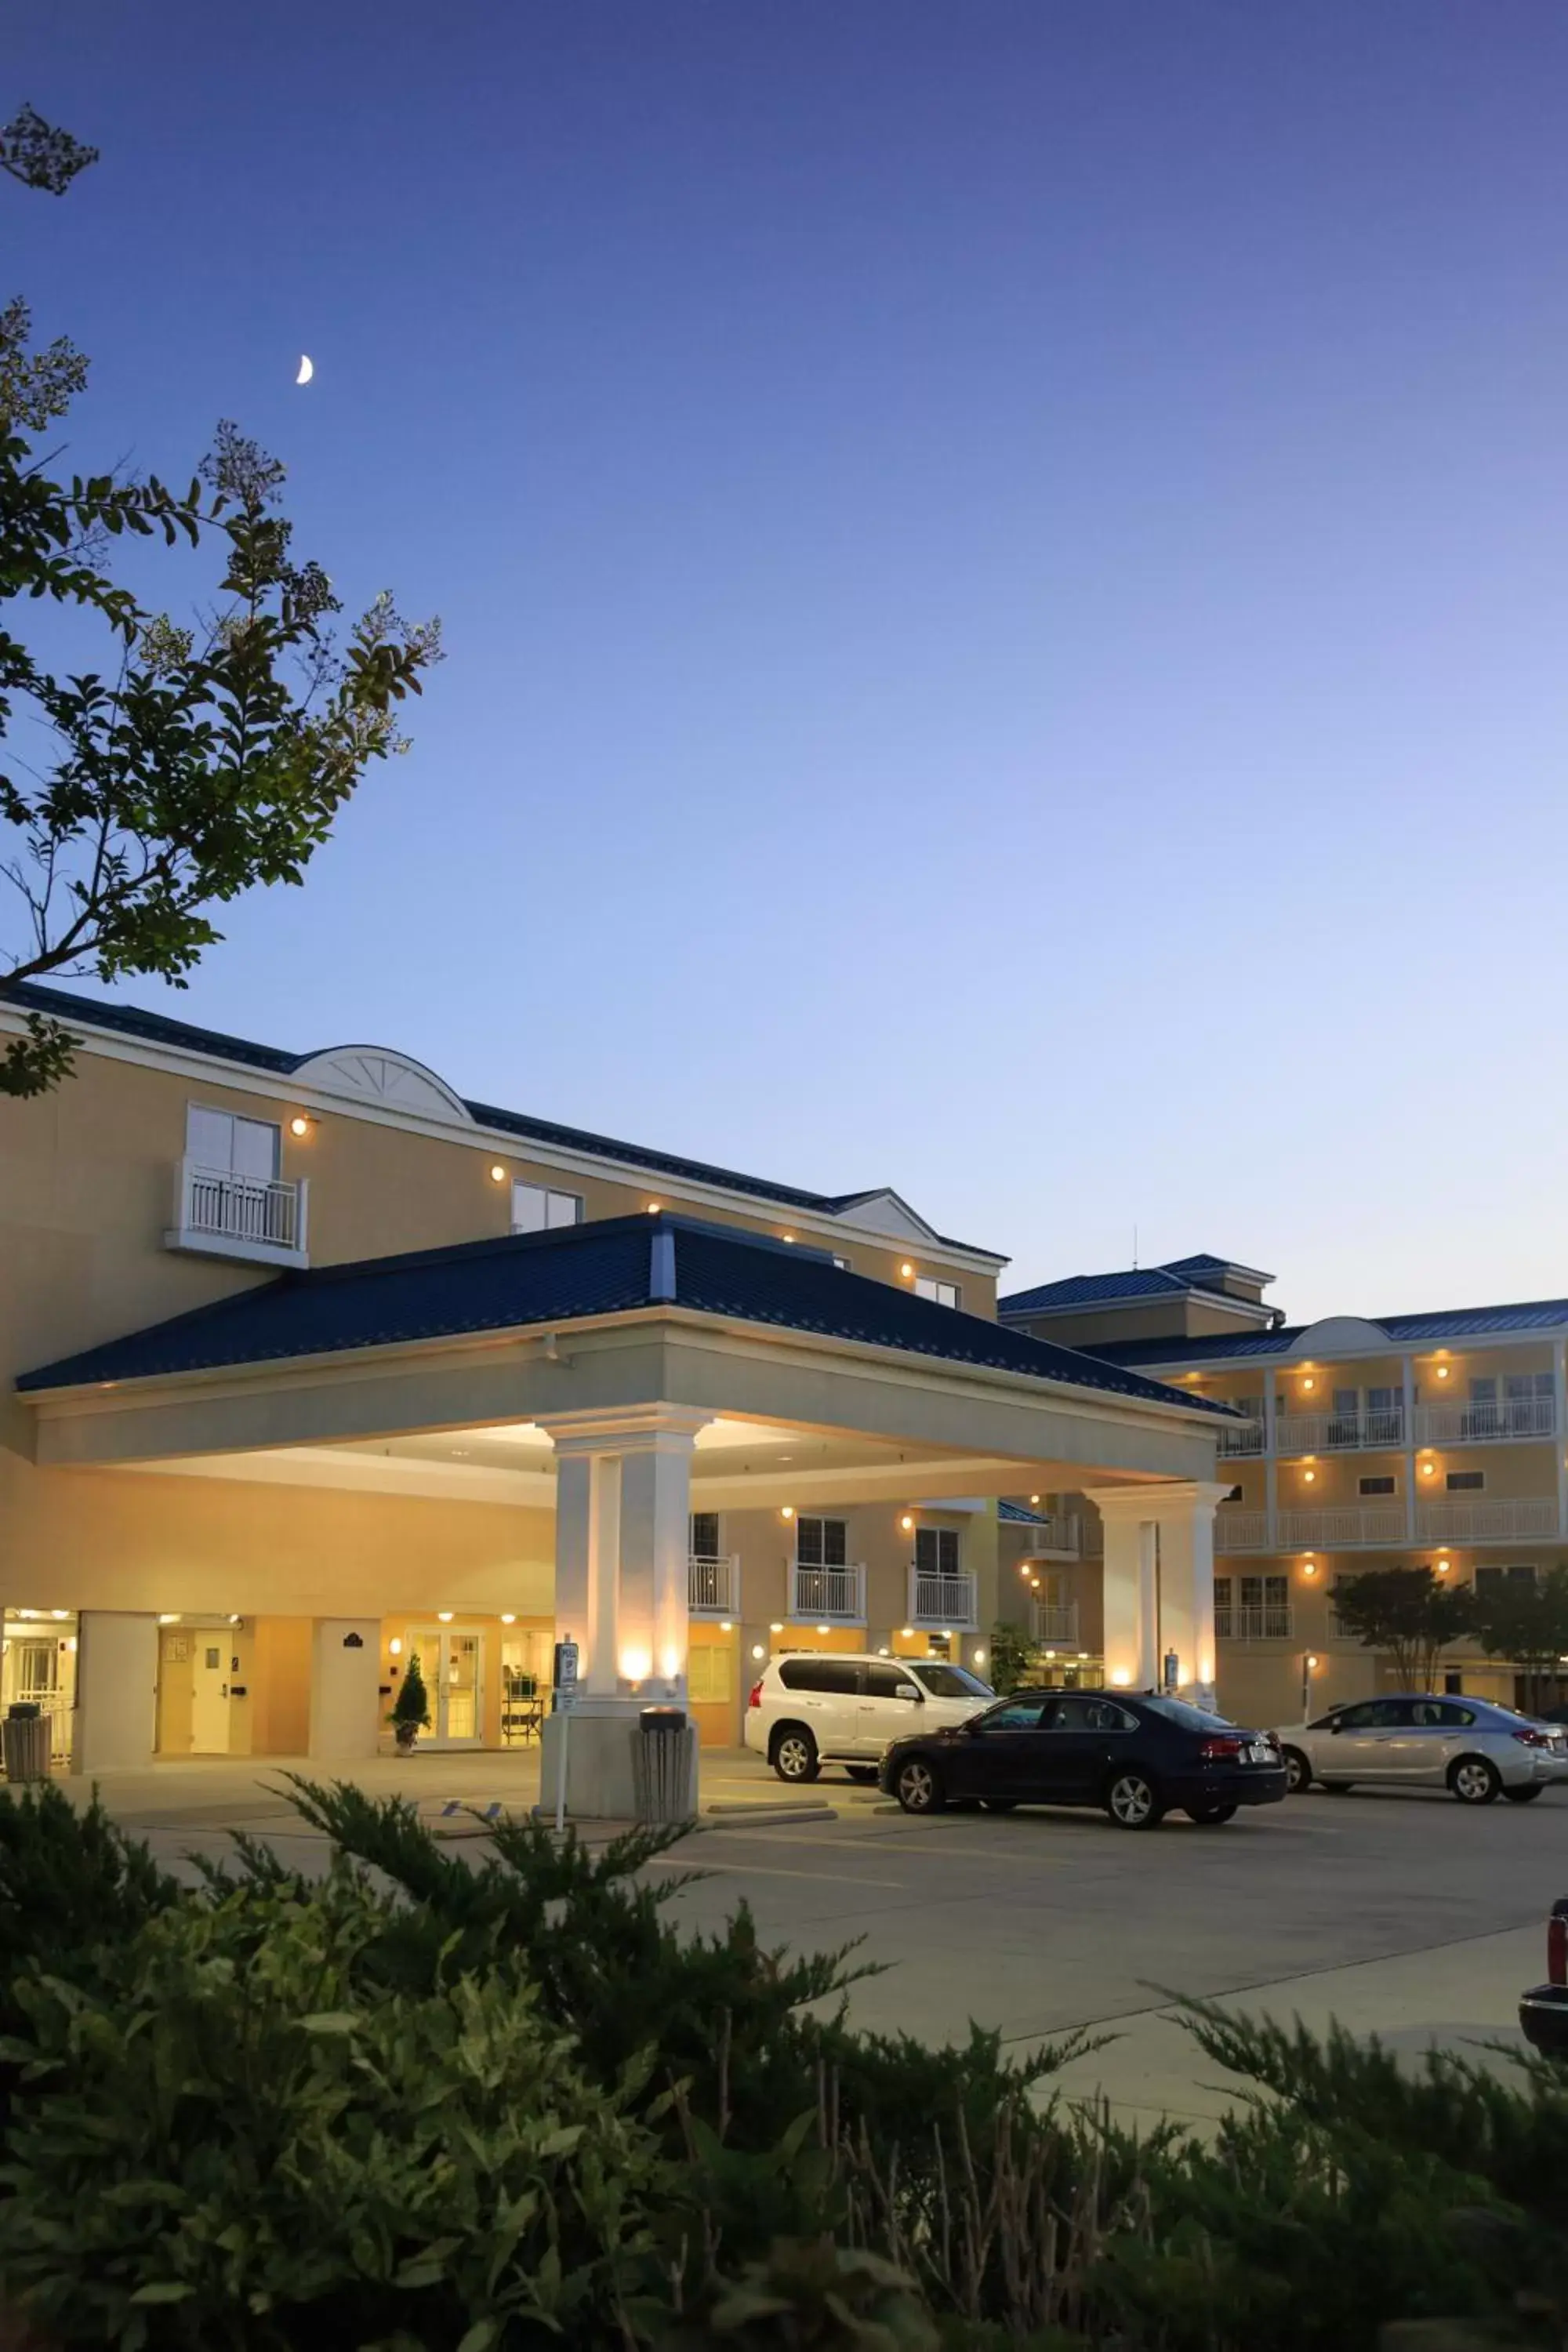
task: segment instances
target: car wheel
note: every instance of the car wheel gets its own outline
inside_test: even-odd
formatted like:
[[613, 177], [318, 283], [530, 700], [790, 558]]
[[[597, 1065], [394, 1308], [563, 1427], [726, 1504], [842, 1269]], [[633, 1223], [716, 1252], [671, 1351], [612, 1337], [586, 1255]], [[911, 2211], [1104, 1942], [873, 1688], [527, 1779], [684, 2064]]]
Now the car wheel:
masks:
[[921, 1758], [910, 1758], [899, 1768], [895, 1781], [895, 1793], [901, 1809], [915, 1815], [941, 1811], [945, 1803], [945, 1795], [939, 1778], [933, 1768]]
[[1537, 1782], [1503, 1788], [1502, 1793], [1507, 1800], [1517, 1803], [1525, 1803], [1535, 1801], [1544, 1793], [1544, 1784]]
[[1187, 1807], [1188, 1817], [1195, 1824], [1205, 1826], [1224, 1824], [1234, 1817], [1238, 1809], [1234, 1802], [1205, 1807]]
[[779, 1731], [774, 1739], [772, 1760], [777, 1778], [791, 1783], [810, 1783], [819, 1776], [820, 1765], [816, 1742], [809, 1731], [799, 1726], [788, 1726]]
[[864, 1766], [851, 1765], [847, 1768], [847, 1778], [852, 1782], [863, 1785], [874, 1783], [878, 1778], [878, 1769], [874, 1766]]
[[1007, 1813], [1016, 1809], [1017, 1801], [1010, 1798], [994, 1798], [982, 1801], [985, 1811], [999, 1813]]
[[1284, 1759], [1288, 1778], [1288, 1792], [1292, 1795], [1306, 1792], [1311, 1786], [1313, 1776], [1310, 1761], [1304, 1752], [1293, 1747], [1287, 1747], [1284, 1751]]
[[1493, 1802], [1502, 1789], [1501, 1778], [1494, 1765], [1485, 1757], [1474, 1755], [1458, 1758], [1449, 1769], [1448, 1786], [1458, 1801], [1468, 1805], [1484, 1805]]
[[1157, 1827], [1165, 1811], [1153, 1781], [1141, 1769], [1129, 1768], [1116, 1774], [1106, 1787], [1105, 1808], [1115, 1824], [1128, 1830], [1143, 1830]]

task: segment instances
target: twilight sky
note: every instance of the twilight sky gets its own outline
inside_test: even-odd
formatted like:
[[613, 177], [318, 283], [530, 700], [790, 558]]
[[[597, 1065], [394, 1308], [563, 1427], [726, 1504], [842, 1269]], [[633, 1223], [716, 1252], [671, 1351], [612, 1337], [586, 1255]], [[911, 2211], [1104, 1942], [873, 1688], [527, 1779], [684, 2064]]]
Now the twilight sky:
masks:
[[93, 355], [93, 388], [69, 425], [72, 465], [133, 461], [182, 478], [227, 415], [287, 458], [300, 541], [356, 604], [389, 584], [407, 612], [442, 614], [449, 656], [415, 715], [409, 757], [374, 772], [301, 890], [247, 902], [184, 996], [142, 982], [133, 1000], [300, 1050], [353, 1038], [400, 1045], [468, 1093], [825, 1190], [891, 1181], [942, 1229], [1012, 1253], [1011, 1286], [1130, 1261], [1214, 1249], [1275, 1270], [1293, 1317], [1568, 1293], [1563, 1209], [1568, 702], [1568, 11], [1549, 0], [13, 0], [0, 115], [26, 98], [105, 152], [63, 201], [0, 187], [0, 285]]

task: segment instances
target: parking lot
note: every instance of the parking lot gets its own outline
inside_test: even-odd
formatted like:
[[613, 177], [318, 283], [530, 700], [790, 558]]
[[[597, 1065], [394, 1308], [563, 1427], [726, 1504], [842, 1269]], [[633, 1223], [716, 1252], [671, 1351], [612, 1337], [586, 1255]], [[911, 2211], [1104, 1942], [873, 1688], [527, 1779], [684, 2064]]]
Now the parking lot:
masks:
[[[702, 1832], [659, 1868], [709, 1874], [675, 1897], [676, 1911], [694, 1927], [716, 1923], [743, 1896], [766, 1938], [805, 1948], [862, 1938], [861, 1955], [886, 1971], [855, 1988], [852, 2011], [864, 2023], [936, 2038], [963, 2035], [972, 2016], [1022, 2049], [1079, 2027], [1116, 2033], [1111, 2047], [1073, 2063], [1063, 2079], [1075, 2093], [1105, 2095], [1128, 2121], [1217, 2113], [1231, 2095], [1168, 2014], [1171, 1996], [1226, 1997], [1234, 2006], [1323, 2023], [1333, 2014], [1405, 2050], [1515, 2035], [1516, 1994], [1542, 1973], [1545, 1911], [1568, 1886], [1568, 1792], [1551, 1791], [1537, 1806], [1469, 1809], [1426, 1791], [1301, 1797], [1205, 1831], [1173, 1816], [1153, 1833], [1127, 1833], [1093, 1812], [949, 1813], [916, 1821], [828, 1771], [812, 1790], [785, 1791], [753, 1757], [736, 1754], [704, 1758]], [[221, 1848], [223, 1821], [244, 1822], [305, 1863], [321, 1850], [266, 1785], [272, 1773], [178, 1765], [106, 1790], [116, 1813], [145, 1831], [162, 1855]], [[363, 1784], [415, 1795], [437, 1828], [478, 1842], [479, 1826], [462, 1806], [535, 1802], [538, 1764], [526, 1758], [429, 1756], [367, 1768]], [[774, 1800], [815, 1812], [784, 1820], [713, 1810]]]

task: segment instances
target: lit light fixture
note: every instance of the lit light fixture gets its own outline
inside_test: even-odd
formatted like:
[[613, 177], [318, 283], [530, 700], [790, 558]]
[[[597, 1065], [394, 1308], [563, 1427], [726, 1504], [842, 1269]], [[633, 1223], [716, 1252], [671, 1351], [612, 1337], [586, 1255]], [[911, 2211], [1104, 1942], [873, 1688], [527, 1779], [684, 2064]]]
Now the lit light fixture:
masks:
[[1038, 1493], [1031, 1495], [1029, 1499], [1032, 1506], [1037, 1506], [1041, 1500], [1041, 1496]]
[[1447, 1380], [1450, 1376], [1450, 1367], [1445, 1363], [1440, 1363], [1436, 1368], [1436, 1377], [1440, 1380]]
[[769, 1629], [771, 1633], [776, 1635], [784, 1633], [784, 1627], [782, 1622], [772, 1622]]
[[752, 1645], [751, 1654], [753, 1661], [758, 1662], [764, 1661], [766, 1654], [765, 1647], [763, 1643], [759, 1643]]
[[502, 1612], [500, 1621], [503, 1625], [510, 1625], [516, 1622], [515, 1612]]
[[160, 1614], [158, 1622], [162, 1624], [174, 1624], [181, 1622], [180, 1612], [164, 1612]]
[[491, 1181], [499, 1184], [505, 1181], [507, 1171], [504, 1166], [500, 1163], [493, 1163], [489, 1171]]
[[1317, 1475], [1315, 1469], [1309, 1467], [1302, 1470], [1303, 1482], [1310, 1484], [1315, 1482]]
[[900, 1272], [902, 1278], [908, 1279], [912, 1277], [914, 1271], [912, 1264], [907, 1261], [900, 1264]]
[[723, 1633], [731, 1633], [733, 1630], [732, 1621], [721, 1621], [719, 1630]]
[[1026, 1580], [1029, 1580], [1033, 1573], [1029, 1562], [1026, 1561], [1020, 1564], [1019, 1574]]
[[1314, 1390], [1316, 1384], [1314, 1376], [1307, 1375], [1302, 1378], [1301, 1386], [1304, 1391], [1310, 1391]]
[[827, 1622], [817, 1625], [816, 1631], [819, 1636], [827, 1636], [831, 1630]]
[[231, 1626], [237, 1627], [243, 1622], [241, 1615], [237, 1613], [231, 1613], [228, 1620]]
[[1305, 1664], [1309, 1673], [1317, 1670], [1321, 1664], [1321, 1660], [1317, 1654], [1308, 1653], [1305, 1657]]
[[1047, 1649], [1044, 1654], [1045, 1659], [1048, 1662], [1054, 1662], [1056, 1658], [1057, 1654], [1054, 1649]]
[[879, 1648], [878, 1654], [880, 1657], [886, 1657], [889, 1655], [889, 1652], [886, 1645]]
[[1304, 1577], [1310, 1579], [1315, 1578], [1318, 1572], [1317, 1565], [1314, 1560], [1309, 1559], [1302, 1563], [1301, 1572]]
[[915, 1521], [912, 1514], [906, 1512], [900, 1516], [900, 1524], [901, 1530], [906, 1533], [910, 1532], [914, 1528]]
[[[56, 1608], [50, 1613], [53, 1619], [58, 1622], [64, 1622], [68, 1618], [70, 1612]], [[230, 1622], [238, 1622], [237, 1618]]]
[[900, 1638], [909, 1639], [913, 1638], [913, 1629], [910, 1626], [906, 1625], [901, 1631]]
[[303, 1139], [309, 1132], [310, 1122], [304, 1115], [295, 1115], [289, 1122], [290, 1134], [297, 1139]]
[[943, 1629], [941, 1635], [942, 1640], [950, 1642], [952, 1638], [951, 1629]]
[[1079, 1663], [1087, 1663], [1089, 1656], [1089, 1653], [1079, 1653], [1078, 1655]]
[[983, 1665], [986, 1659], [986, 1651], [983, 1648], [979, 1648], [973, 1652], [973, 1663], [977, 1665]]
[[629, 1647], [621, 1653], [619, 1662], [620, 1674], [625, 1680], [636, 1684], [646, 1679], [651, 1669], [651, 1654], [646, 1648]]
[[66, 1647], [68, 1654], [76, 1654], [79, 1646], [78, 1637], [73, 1635], [67, 1638]]
[[647, 1202], [647, 1206], [648, 1214], [657, 1214], [661, 1211], [662, 1203], [657, 1200], [652, 1200]]
[[781, 1507], [780, 1517], [787, 1522], [793, 1520], [795, 1517], [795, 1511], [794, 1507], [787, 1505]]
[[443, 1623], [449, 1623], [453, 1621], [454, 1612], [449, 1610], [437, 1612], [438, 1621]]
[[795, 1234], [791, 1232], [785, 1232], [780, 1236], [786, 1244], [794, 1244], [795, 1241]]
[[390, 1639], [388, 1645], [389, 1654], [395, 1658], [402, 1654], [404, 1644], [401, 1637], [395, 1636]]
[[1436, 1573], [1440, 1576], [1446, 1576], [1450, 1572], [1451, 1563], [1447, 1558], [1440, 1558], [1436, 1564]]
[[1430, 1477], [1436, 1475], [1436, 1466], [1434, 1461], [1425, 1460], [1420, 1465], [1421, 1475], [1426, 1477]]
[[1126, 1668], [1117, 1668], [1111, 1673], [1110, 1679], [1113, 1685], [1119, 1687], [1126, 1687], [1131, 1682], [1131, 1674]]

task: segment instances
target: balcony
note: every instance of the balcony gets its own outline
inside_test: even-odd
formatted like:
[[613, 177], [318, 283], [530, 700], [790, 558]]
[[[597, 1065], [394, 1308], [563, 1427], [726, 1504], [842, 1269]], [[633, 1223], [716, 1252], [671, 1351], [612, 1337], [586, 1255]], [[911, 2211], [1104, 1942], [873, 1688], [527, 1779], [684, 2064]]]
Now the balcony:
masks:
[[1284, 1549], [1350, 1549], [1402, 1544], [1407, 1539], [1405, 1504], [1395, 1503], [1336, 1507], [1279, 1511], [1277, 1522], [1277, 1548]]
[[268, 1181], [205, 1168], [187, 1158], [176, 1164], [174, 1225], [164, 1233], [165, 1246], [197, 1254], [279, 1266], [307, 1266], [307, 1181]]
[[1267, 1549], [1268, 1515], [1264, 1510], [1239, 1510], [1223, 1507], [1217, 1512], [1215, 1522], [1215, 1547], [1216, 1553], [1257, 1553]]
[[1418, 1442], [1439, 1445], [1551, 1438], [1556, 1434], [1556, 1402], [1553, 1396], [1542, 1395], [1484, 1402], [1462, 1402], [1417, 1407], [1415, 1425]]
[[1078, 1602], [1060, 1604], [1037, 1601], [1031, 1604], [1031, 1636], [1037, 1643], [1057, 1645], [1077, 1652], [1079, 1645], [1079, 1614]]
[[917, 1627], [947, 1630], [977, 1630], [977, 1579], [971, 1572], [950, 1575], [924, 1572], [911, 1564], [909, 1572], [909, 1622]]
[[1465, 1497], [1417, 1503], [1417, 1529], [1421, 1540], [1461, 1543], [1481, 1543], [1557, 1537], [1558, 1510], [1555, 1497]]
[[1217, 1451], [1220, 1457], [1258, 1456], [1266, 1452], [1266, 1427], [1260, 1417], [1257, 1422], [1240, 1428], [1227, 1423], [1220, 1425], [1218, 1436]]
[[1402, 1404], [1390, 1407], [1352, 1411], [1279, 1414], [1276, 1416], [1276, 1451], [1279, 1455], [1384, 1450], [1404, 1446], [1405, 1414]]
[[1078, 1559], [1085, 1555], [1085, 1521], [1078, 1515], [1048, 1514], [1027, 1530], [1028, 1557], [1050, 1557]]
[[1215, 1629], [1217, 1639], [1242, 1642], [1285, 1640], [1293, 1637], [1293, 1609], [1289, 1603], [1268, 1605], [1215, 1606]]
[[689, 1608], [690, 1615], [705, 1618], [733, 1619], [739, 1615], [740, 1578], [740, 1556], [710, 1557], [693, 1555], [689, 1557]]
[[791, 1572], [791, 1619], [797, 1622], [844, 1623], [864, 1625], [866, 1619], [865, 1595], [866, 1571], [863, 1564], [831, 1567], [794, 1566]]

